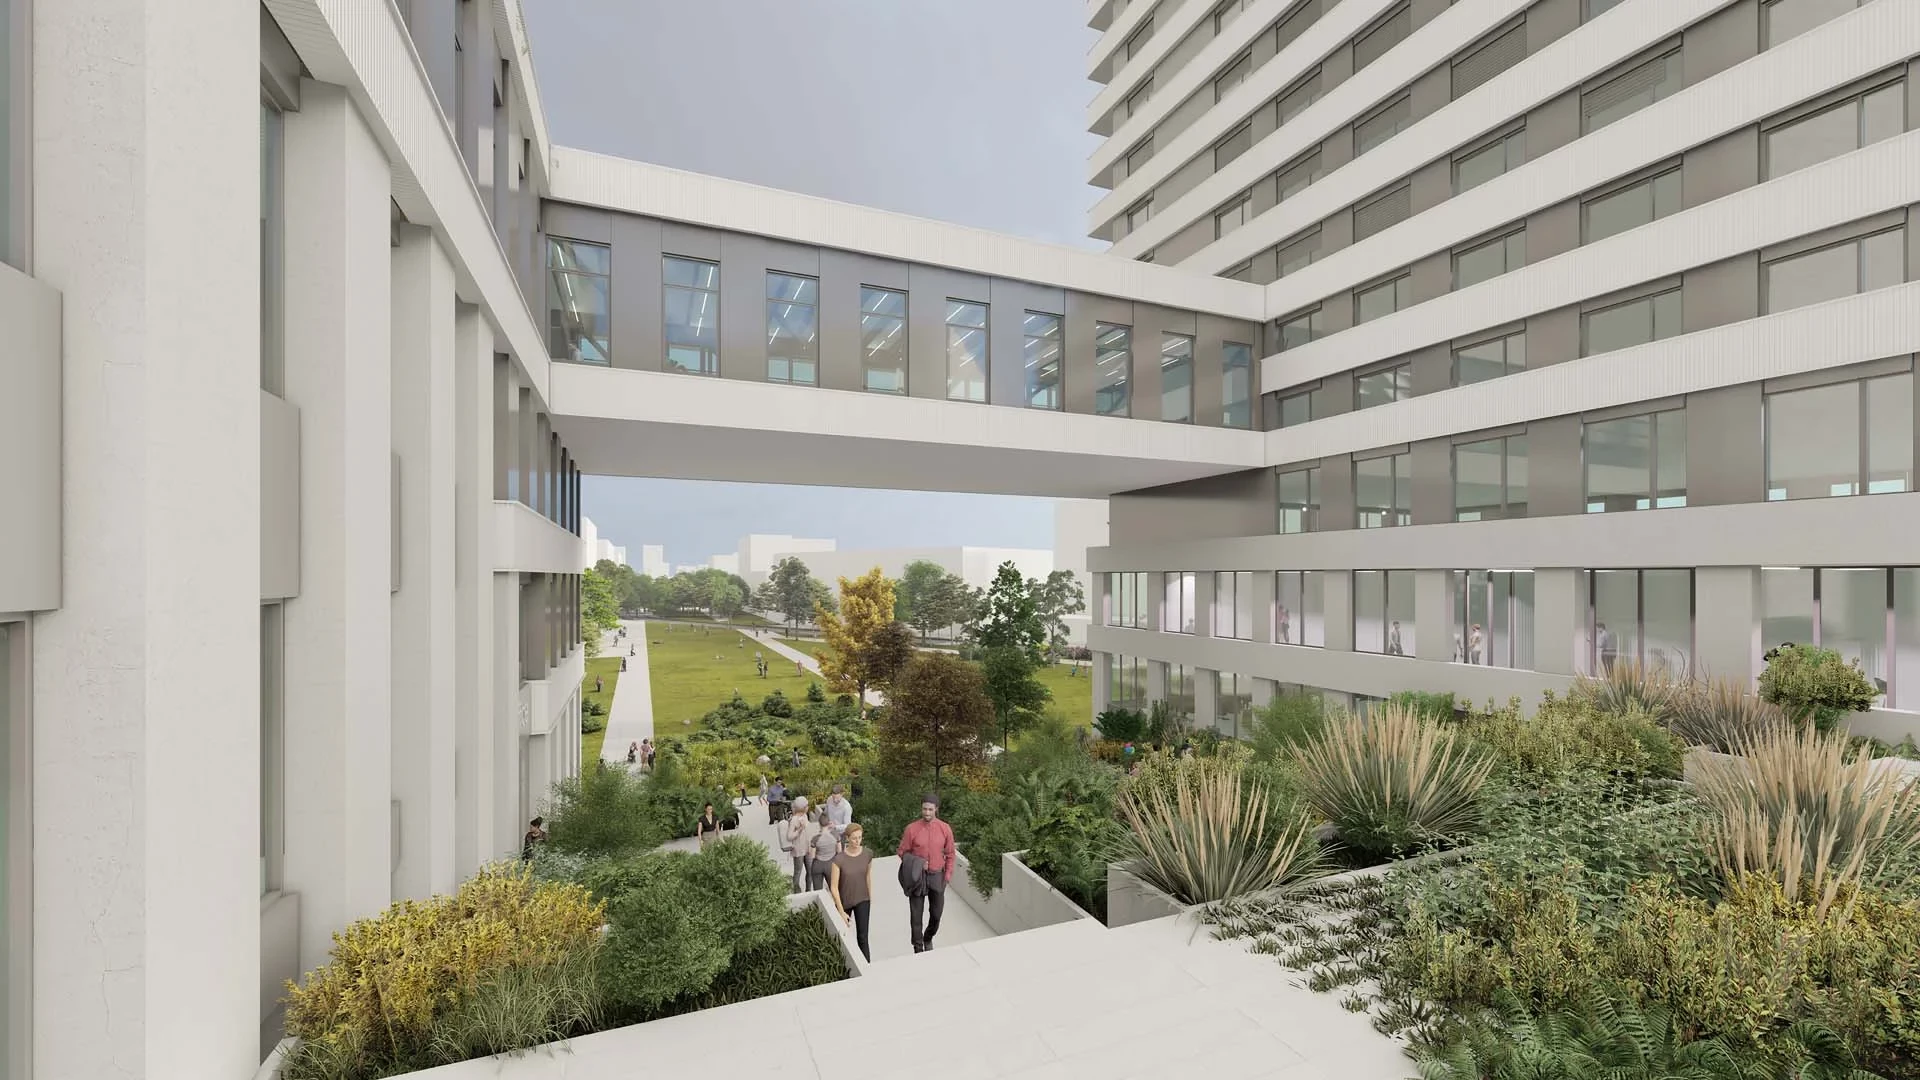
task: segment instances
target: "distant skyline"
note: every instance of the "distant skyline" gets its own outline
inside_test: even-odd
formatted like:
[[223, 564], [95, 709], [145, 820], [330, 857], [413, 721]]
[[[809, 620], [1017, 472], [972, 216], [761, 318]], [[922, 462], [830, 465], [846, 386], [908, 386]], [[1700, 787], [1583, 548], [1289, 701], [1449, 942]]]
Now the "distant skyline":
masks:
[[[525, 6], [537, 80], [555, 143], [1078, 247], [1099, 247], [1084, 235], [1084, 214], [1101, 193], [1081, 180], [1097, 139], [1082, 127], [1083, 110], [1098, 88], [1083, 77], [1085, 56], [1096, 37], [1075, 0], [971, 0], [963, 6], [920, 0], [845, 0], [816, 4], [761, 0], [690, 3], [683, 0], [540, 0]], [[670, 563], [703, 563], [751, 531], [832, 537], [847, 549], [931, 545], [1052, 547], [1051, 499], [604, 477], [584, 479], [583, 508], [607, 539], [619, 545], [663, 544]]]

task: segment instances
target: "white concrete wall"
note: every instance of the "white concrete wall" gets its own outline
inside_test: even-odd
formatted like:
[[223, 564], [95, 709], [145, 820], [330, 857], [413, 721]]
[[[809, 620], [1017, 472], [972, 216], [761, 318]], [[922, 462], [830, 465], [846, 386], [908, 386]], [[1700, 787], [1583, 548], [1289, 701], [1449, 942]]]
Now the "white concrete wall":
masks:
[[1080, 907], [1020, 861], [1018, 853], [1001, 853], [1001, 887], [984, 897], [972, 883], [970, 863], [962, 856], [956, 870], [954, 888], [949, 892], [975, 911], [998, 936], [1079, 920], [1093, 920], [1093, 916]]
[[20, 612], [50, 609], [59, 605], [61, 540], [61, 299], [57, 290], [0, 263], [0, 385], [7, 389], [0, 396], [0, 462], [10, 463], [0, 474], [0, 551], [0, 611]]
[[1168, 916], [1182, 914], [1189, 910], [1189, 906], [1149, 884], [1117, 864], [1108, 867], [1107, 880], [1108, 928], [1117, 928]]
[[253, 2], [214, 0], [158, 10], [120, 0], [60, 0], [31, 5], [33, 275], [62, 295], [62, 606], [33, 621], [33, 904], [32, 1075], [40, 1080], [247, 1076], [259, 1059], [258, 682], [260, 554], [259, 330], [248, 303], [258, 293], [259, 13]]

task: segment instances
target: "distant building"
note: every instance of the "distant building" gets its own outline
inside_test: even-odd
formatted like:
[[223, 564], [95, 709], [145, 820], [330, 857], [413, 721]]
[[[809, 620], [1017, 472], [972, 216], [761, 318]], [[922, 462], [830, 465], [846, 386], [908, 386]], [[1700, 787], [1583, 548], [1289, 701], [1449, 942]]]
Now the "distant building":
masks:
[[1055, 553], [1047, 550], [961, 546], [946, 546], [819, 552], [781, 552], [779, 558], [791, 554], [801, 559], [813, 575], [831, 587], [837, 587], [837, 579], [858, 577], [877, 566], [889, 577], [899, 579], [907, 565], [916, 561], [932, 562], [959, 576], [970, 585], [983, 588], [990, 584], [1001, 563], [1012, 561], [1025, 577], [1044, 579], [1055, 566]]
[[766, 578], [780, 558], [790, 555], [797, 555], [805, 561], [813, 555], [834, 552], [837, 548], [837, 541], [829, 538], [807, 538], [781, 534], [751, 534], [742, 538], [738, 547], [736, 568], [732, 572], [738, 574], [752, 586], [756, 586]]
[[1092, 579], [1087, 569], [1087, 549], [1107, 546], [1109, 541], [1108, 505], [1105, 500], [1063, 500], [1055, 502], [1054, 551], [1054, 569], [1072, 571], [1082, 588], [1087, 605], [1086, 610], [1065, 618], [1069, 644], [1086, 645], [1096, 594]]
[[739, 574], [740, 556], [736, 554], [722, 554], [709, 557], [709, 568], [719, 569], [731, 574]]
[[642, 557], [642, 565], [638, 568], [640, 573], [655, 578], [671, 576], [671, 569], [664, 555], [664, 545], [645, 545], [641, 547]]
[[623, 546], [616, 546], [598, 534], [597, 526], [590, 519], [583, 516], [581, 520], [580, 537], [582, 568], [589, 568], [606, 559], [622, 566], [630, 565], [627, 560], [627, 549]]

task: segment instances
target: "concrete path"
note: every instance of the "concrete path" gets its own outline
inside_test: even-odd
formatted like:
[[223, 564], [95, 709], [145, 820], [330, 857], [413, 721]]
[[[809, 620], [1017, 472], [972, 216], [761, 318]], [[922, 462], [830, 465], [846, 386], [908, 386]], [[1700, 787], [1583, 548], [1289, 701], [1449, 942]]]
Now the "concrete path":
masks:
[[[756, 637], [742, 630], [743, 635], [754, 641], [756, 647], [764, 647], [783, 657], [789, 662], [798, 662], [807, 670], [820, 675], [821, 669], [818, 659], [770, 637]], [[865, 694], [868, 706], [877, 706], [884, 703], [884, 696], [879, 691], [869, 691]]]
[[[912, 957], [909, 903], [897, 884], [898, 860], [893, 854], [898, 837], [871, 846], [876, 856], [873, 868], [874, 895], [870, 918], [869, 943], [874, 963]], [[957, 888], [948, 893], [936, 946], [955, 946], [996, 936], [979, 914], [966, 904]], [[741, 825], [733, 834], [760, 843], [776, 866], [791, 876], [791, 857], [779, 850], [774, 826], [768, 823], [766, 805], [755, 795], [749, 805], [740, 807]], [[668, 850], [697, 851], [693, 838], [682, 838], [665, 845]], [[844, 929], [850, 942], [854, 939], [852, 927]], [[855, 820], [860, 820], [856, 803]]]
[[628, 660], [628, 669], [620, 674], [610, 709], [601, 758], [609, 762], [624, 764], [629, 744], [653, 737], [654, 726], [645, 624], [637, 620], [621, 622], [627, 636], [616, 644], [611, 633], [607, 634], [603, 655], [623, 656], [632, 648], [633, 654]]

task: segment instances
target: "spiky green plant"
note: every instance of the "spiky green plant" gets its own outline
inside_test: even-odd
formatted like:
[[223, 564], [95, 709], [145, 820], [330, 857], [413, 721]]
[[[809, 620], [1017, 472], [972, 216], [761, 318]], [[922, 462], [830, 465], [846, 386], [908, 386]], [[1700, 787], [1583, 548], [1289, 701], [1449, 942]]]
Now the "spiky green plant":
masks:
[[1845, 735], [1808, 728], [1779, 728], [1736, 742], [1736, 757], [1702, 760], [1695, 783], [1703, 799], [1720, 813], [1712, 835], [1722, 871], [1731, 879], [1757, 873], [1777, 880], [1790, 900], [1814, 904], [1823, 915], [1841, 894], [1851, 895], [1855, 884], [1878, 881], [1891, 868], [1909, 867], [1920, 846], [1920, 784], [1907, 784], [1881, 768], [1867, 754], [1851, 750]]
[[1350, 714], [1335, 715], [1321, 732], [1296, 750], [1302, 793], [1311, 806], [1339, 829], [1342, 842], [1365, 856], [1391, 856], [1422, 847], [1455, 842], [1475, 832], [1481, 824], [1479, 793], [1494, 765], [1494, 759], [1453, 727], [1426, 721], [1412, 708], [1390, 703], [1366, 718]]
[[1662, 668], [1643, 665], [1635, 661], [1619, 660], [1598, 677], [1581, 676], [1572, 686], [1569, 696], [1606, 712], [1619, 713], [1638, 711], [1663, 724], [1669, 723], [1687, 690], [1686, 683], [1677, 680]]
[[1595, 992], [1582, 1008], [1531, 1014], [1513, 994], [1502, 994], [1499, 1020], [1483, 1020], [1467, 1025], [1459, 1039], [1440, 1051], [1420, 1056], [1418, 1066], [1423, 1080], [1779, 1080], [1784, 1074], [1803, 1080], [1874, 1080], [1873, 1074], [1855, 1068], [1845, 1042], [1827, 1028], [1804, 1020], [1784, 1032], [1780, 1054], [1787, 1059], [1785, 1069], [1775, 1055], [1732, 1046], [1719, 1038], [1696, 1038], [1670, 1009], [1658, 1004], [1635, 1005], [1629, 998]]
[[1688, 744], [1730, 754], [1743, 741], [1750, 741], [1774, 729], [1788, 726], [1789, 720], [1783, 709], [1762, 699], [1741, 683], [1727, 679], [1714, 679], [1690, 686], [1679, 698], [1667, 723], [1668, 729]]
[[1130, 836], [1124, 867], [1150, 885], [1190, 905], [1254, 893], [1316, 876], [1324, 867], [1324, 858], [1312, 834], [1312, 820], [1303, 812], [1275, 814], [1270, 804], [1276, 796], [1261, 780], [1245, 778], [1239, 762], [1195, 759], [1179, 763], [1173, 783], [1127, 784], [1116, 803]]

